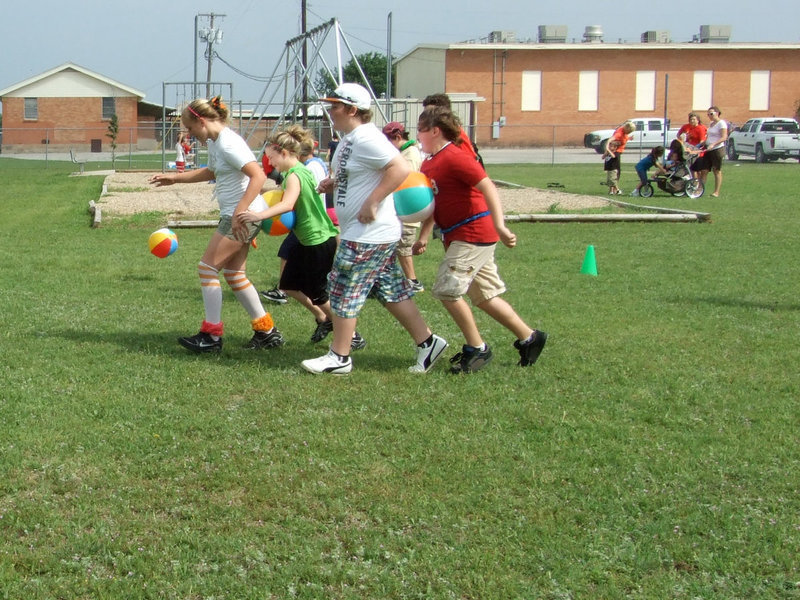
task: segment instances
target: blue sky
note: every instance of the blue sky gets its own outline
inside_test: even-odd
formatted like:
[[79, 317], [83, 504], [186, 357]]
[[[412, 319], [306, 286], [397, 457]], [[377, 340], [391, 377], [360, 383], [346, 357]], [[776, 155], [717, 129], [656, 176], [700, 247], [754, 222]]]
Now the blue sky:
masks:
[[[242, 72], [266, 78], [273, 72], [287, 40], [300, 32], [300, 0], [217, 0], [208, 7], [199, 2], [152, 0], [121, 2], [117, 0], [39, 0], [34, 9], [25, 2], [5, 2], [3, 9], [3, 51], [0, 55], [0, 90], [66, 62], [72, 62], [146, 93], [146, 101], [161, 102], [162, 81], [190, 81], [194, 72], [194, 15], [213, 12], [227, 15], [218, 22], [225, 36], [217, 50], [221, 57]], [[420, 43], [451, 43], [484, 37], [492, 30], [513, 30], [518, 40], [536, 39], [539, 25], [555, 24], [568, 26], [568, 39], [580, 41], [586, 25], [601, 25], [607, 42], [638, 41], [644, 30], [668, 30], [674, 42], [690, 41], [703, 24], [732, 25], [732, 42], [800, 42], [797, 0], [728, 1], [705, 4], [684, 0], [653, 4], [637, 0], [540, 2], [536, 0], [498, 0], [471, 6], [467, 2], [414, 0], [365, 3], [346, 0], [308, 0], [308, 27], [313, 27], [336, 16], [356, 53], [387, 50], [387, 13], [392, 12], [392, 52], [398, 57]], [[243, 77], [218, 60], [213, 67], [213, 80], [234, 82], [235, 95], [246, 101], [256, 101], [266, 84]], [[202, 80], [206, 71], [201, 45], [198, 69]]]

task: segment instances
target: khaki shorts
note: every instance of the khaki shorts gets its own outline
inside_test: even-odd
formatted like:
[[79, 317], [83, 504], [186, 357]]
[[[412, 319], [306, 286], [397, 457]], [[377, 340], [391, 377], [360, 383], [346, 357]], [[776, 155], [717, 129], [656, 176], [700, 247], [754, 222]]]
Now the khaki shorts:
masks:
[[[217, 229], [217, 232], [225, 237], [234, 241], [241, 242], [234, 237], [232, 229], [232, 217], [222, 216], [221, 215]], [[246, 243], [249, 243], [257, 236], [261, 229], [261, 222], [259, 222], [246, 224], [248, 235]]]
[[433, 298], [445, 301], [454, 301], [466, 294], [474, 306], [506, 292], [505, 283], [500, 279], [494, 259], [495, 244], [484, 246], [454, 240], [447, 249], [444, 260], [440, 265], [432, 291]]
[[397, 255], [404, 256], [412, 256], [412, 250], [413, 244], [417, 241], [420, 224], [419, 223], [411, 224], [402, 223], [402, 234], [396, 250]]

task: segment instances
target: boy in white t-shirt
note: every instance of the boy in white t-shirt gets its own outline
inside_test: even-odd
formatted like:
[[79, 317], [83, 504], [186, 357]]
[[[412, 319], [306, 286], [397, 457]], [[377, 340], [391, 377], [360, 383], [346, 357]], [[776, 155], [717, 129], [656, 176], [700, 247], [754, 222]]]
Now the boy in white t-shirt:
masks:
[[431, 333], [413, 300], [413, 292], [394, 256], [401, 233], [401, 225], [394, 208], [392, 193], [405, 179], [411, 169], [397, 150], [371, 121], [371, 99], [368, 91], [360, 85], [345, 82], [330, 95], [322, 100], [330, 103], [328, 111], [335, 129], [344, 133], [333, 157], [332, 164], [333, 177], [325, 179], [320, 185], [321, 192], [335, 191], [335, 207], [341, 228], [340, 241], [329, 278], [329, 292], [333, 317], [334, 339], [329, 352], [319, 358], [303, 361], [302, 366], [311, 373], [347, 374], [352, 370], [351, 341], [359, 314], [371, 290], [379, 300], [410, 334], [417, 345], [417, 361], [408, 371], [422, 373], [429, 370], [447, 347], [445, 339]]

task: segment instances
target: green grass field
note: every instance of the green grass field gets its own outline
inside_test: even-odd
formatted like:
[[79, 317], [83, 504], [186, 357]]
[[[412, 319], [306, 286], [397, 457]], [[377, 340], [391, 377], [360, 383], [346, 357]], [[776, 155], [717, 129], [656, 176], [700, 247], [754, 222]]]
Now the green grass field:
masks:
[[[797, 164], [726, 163], [722, 198], [691, 201], [658, 194], [647, 203], [712, 212], [707, 224], [514, 224], [519, 247], [496, 251], [508, 299], [531, 325], [550, 332], [547, 348], [534, 368], [518, 368], [510, 334], [481, 314], [477, 322], [496, 353], [493, 364], [473, 376], [451, 377], [443, 364], [422, 378], [408, 375], [414, 344], [383, 308], [371, 300], [358, 323], [369, 347], [354, 355], [354, 371], [348, 378], [319, 378], [301, 371], [300, 361], [326, 351], [309, 343], [314, 324], [296, 303], [270, 309], [288, 342], [282, 349], [253, 354], [240, 348], [250, 337], [248, 317], [225, 288], [226, 346], [219, 357], [189, 355], [174, 338], [196, 332], [203, 316], [196, 266], [210, 234], [208, 230], [179, 230], [179, 252], [162, 261], [148, 254], [147, 236], [166, 221], [152, 213], [89, 228], [88, 201], [99, 197], [102, 177], [68, 178], [73, 165], [0, 159], [2, 222], [0, 226], [0, 369], [0, 599], [241, 599], [784, 598], [800, 598], [800, 448], [798, 430], [800, 300], [796, 249], [800, 211]], [[570, 192], [603, 194], [601, 166], [490, 166], [495, 178], [542, 187], [557, 180]], [[248, 263], [251, 279], [262, 290], [276, 281], [278, 238], [264, 238]], [[462, 339], [442, 307], [425, 292], [417, 300], [430, 325], [457, 349]], [[436, 244], [416, 264], [422, 280], [429, 286], [442, 252]], [[600, 276], [578, 273], [588, 244], [595, 245]], [[635, 176], [626, 168], [622, 188], [630, 190]]]

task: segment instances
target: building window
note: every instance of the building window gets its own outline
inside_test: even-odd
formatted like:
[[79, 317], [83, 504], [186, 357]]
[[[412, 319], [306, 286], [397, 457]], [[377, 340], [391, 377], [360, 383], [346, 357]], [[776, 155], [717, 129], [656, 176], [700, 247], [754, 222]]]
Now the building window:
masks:
[[521, 111], [541, 111], [541, 97], [542, 71], [522, 71]]
[[38, 98], [24, 98], [24, 120], [38, 120]]
[[750, 94], [749, 107], [751, 111], [764, 111], [769, 110], [770, 88], [770, 71], [751, 71], [750, 82]]
[[693, 91], [692, 110], [705, 110], [713, 104], [713, 71], [695, 71], [693, 79]]
[[636, 86], [635, 111], [655, 111], [656, 71], [638, 71], [636, 74]]
[[116, 114], [115, 98], [111, 97], [102, 97], [102, 119], [108, 120], [111, 119], [114, 114]]
[[598, 93], [599, 71], [582, 71], [579, 73], [578, 108], [579, 111], [598, 111]]

